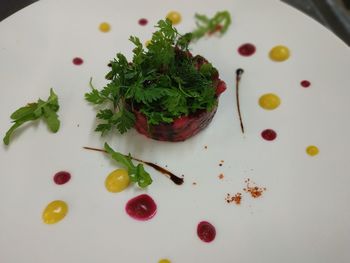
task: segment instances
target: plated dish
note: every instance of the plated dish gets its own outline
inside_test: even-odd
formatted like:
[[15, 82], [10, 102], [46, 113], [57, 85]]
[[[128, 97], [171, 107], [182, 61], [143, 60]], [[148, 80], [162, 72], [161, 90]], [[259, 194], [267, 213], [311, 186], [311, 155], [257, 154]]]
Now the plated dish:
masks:
[[[10, 114], [20, 107], [48, 96], [51, 87], [58, 96], [60, 126], [55, 122], [47, 127], [40, 121], [27, 123], [12, 134], [9, 146], [1, 147], [0, 203], [2, 207], [0, 225], [0, 261], [9, 262], [116, 262], [212, 262], [218, 258], [223, 262], [321, 261], [327, 259], [347, 262], [350, 257], [347, 247], [349, 243], [350, 212], [347, 208], [349, 177], [348, 153], [350, 125], [345, 121], [350, 112], [347, 70], [350, 66], [350, 50], [338, 39], [312, 20], [276, 1], [229, 1], [203, 2], [200, 6], [182, 1], [175, 3], [153, 1], [144, 2], [130, 1], [126, 4], [113, 1], [79, 3], [47, 1], [38, 2], [0, 23], [0, 83], [3, 94], [0, 105], [1, 118], [0, 133], [4, 136], [10, 125]], [[84, 94], [90, 92], [89, 79], [95, 87], [104, 87], [110, 82], [104, 77], [111, 68], [107, 65], [118, 51], [131, 61], [133, 48], [128, 40], [130, 36], [138, 36], [137, 45], [147, 49], [158, 21], [168, 17], [179, 32], [190, 32], [196, 28], [194, 17], [196, 13], [212, 16], [225, 9], [231, 14], [232, 24], [223, 36], [209, 34], [191, 45], [190, 54], [200, 54], [216, 68], [228, 88], [220, 96], [220, 102], [205, 112], [216, 112], [210, 124], [194, 136], [175, 142], [153, 140], [154, 135], [148, 125], [139, 126], [140, 133], [133, 129], [124, 134], [114, 133], [101, 136], [94, 131], [101, 122], [95, 120], [96, 110], [84, 99]], [[128, 177], [132, 169], [139, 177]], [[46, 118], [45, 109], [39, 112]], [[142, 111], [136, 107], [135, 115]]]

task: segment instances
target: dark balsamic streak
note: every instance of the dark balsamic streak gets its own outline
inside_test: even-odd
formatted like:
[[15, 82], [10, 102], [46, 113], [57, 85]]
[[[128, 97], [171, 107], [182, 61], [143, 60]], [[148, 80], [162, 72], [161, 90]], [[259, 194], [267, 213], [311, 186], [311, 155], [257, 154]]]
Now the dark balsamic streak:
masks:
[[[131, 158], [132, 159], [139, 162], [149, 166], [153, 168], [161, 173], [165, 175], [172, 181], [176, 184], [178, 185], [182, 185], [184, 183], [184, 179], [177, 176], [171, 172], [164, 168], [158, 165], [151, 162], [146, 161], [130, 156]], [[97, 151], [107, 153], [105, 150], [96, 148], [88, 147], [83, 147], [84, 149]]]
[[244, 134], [244, 127], [243, 123], [240, 109], [239, 96], [239, 86], [242, 74], [244, 73], [244, 70], [240, 68], [236, 70], [236, 99], [237, 107], [240, 123], [242, 133]]
[[132, 157], [130, 157], [134, 160], [140, 162], [149, 166], [162, 173], [163, 174], [167, 175], [168, 178], [176, 184], [179, 185], [183, 184], [184, 180], [184, 179], [179, 177], [162, 167], [156, 164], [149, 162], [145, 161]]

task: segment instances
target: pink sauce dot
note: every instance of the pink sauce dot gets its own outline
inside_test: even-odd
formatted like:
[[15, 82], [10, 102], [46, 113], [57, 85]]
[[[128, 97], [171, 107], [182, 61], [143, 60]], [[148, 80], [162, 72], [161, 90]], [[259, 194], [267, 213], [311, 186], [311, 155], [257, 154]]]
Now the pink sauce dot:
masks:
[[203, 221], [199, 223], [197, 227], [197, 234], [200, 239], [205, 242], [211, 242], [215, 239], [216, 235], [216, 230], [214, 226], [208, 222], [207, 221]]
[[130, 199], [127, 203], [125, 209], [127, 214], [134, 219], [143, 221], [151, 219], [156, 213], [157, 209], [157, 206], [153, 199], [148, 195], [147, 194], [143, 194]]
[[53, 179], [56, 184], [61, 185], [67, 183], [71, 178], [71, 176], [69, 172], [64, 171], [60, 171], [55, 174]]
[[84, 61], [83, 60], [83, 59], [79, 57], [75, 57], [72, 61], [74, 65], [82, 65]]
[[148, 24], [148, 20], [144, 18], [140, 18], [142, 19], [139, 19], [138, 23], [140, 24], [138, 25], [144, 26]]
[[261, 135], [263, 139], [267, 140], [268, 141], [272, 141], [276, 139], [277, 135], [277, 134], [274, 130], [270, 129], [265, 129], [267, 130], [262, 131]]
[[250, 56], [254, 54], [256, 50], [256, 48], [253, 44], [247, 43], [246, 43], [242, 45], [238, 48], [238, 53], [243, 56]]
[[300, 85], [305, 88], [308, 88], [311, 84], [309, 81], [305, 80], [304, 80], [300, 82]]

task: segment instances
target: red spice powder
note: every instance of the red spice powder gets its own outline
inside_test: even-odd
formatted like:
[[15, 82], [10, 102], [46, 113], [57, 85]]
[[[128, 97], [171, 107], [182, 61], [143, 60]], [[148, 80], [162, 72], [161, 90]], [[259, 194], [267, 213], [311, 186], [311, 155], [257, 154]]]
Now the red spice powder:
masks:
[[242, 198], [242, 194], [238, 192], [239, 193], [234, 194], [236, 195], [231, 195], [228, 193], [226, 198], [225, 199], [227, 203], [231, 203], [233, 202], [238, 205], [242, 204], [241, 203]]
[[218, 177], [220, 178], [218, 179], [223, 179], [224, 178], [224, 174], [221, 173]]
[[[267, 190], [265, 189], [267, 188], [263, 187], [255, 186], [257, 185], [253, 182], [251, 182], [249, 178], [245, 180], [246, 186], [246, 188], [242, 189], [246, 192], [251, 194], [250, 195], [254, 198], [257, 198], [261, 196], [262, 196], [263, 192]], [[252, 184], [254, 185], [252, 187], [251, 183]]]

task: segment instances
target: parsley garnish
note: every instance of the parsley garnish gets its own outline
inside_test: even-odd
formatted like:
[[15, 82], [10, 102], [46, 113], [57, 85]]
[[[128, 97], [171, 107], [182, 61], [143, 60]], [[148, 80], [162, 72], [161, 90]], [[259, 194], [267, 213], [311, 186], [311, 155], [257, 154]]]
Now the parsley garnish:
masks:
[[106, 143], [105, 143], [104, 147], [106, 152], [110, 155], [112, 159], [116, 161], [120, 164], [124, 166], [128, 171], [129, 176], [131, 181], [138, 184], [139, 187], [144, 188], [151, 184], [152, 180], [148, 172], [145, 171], [143, 164], [139, 164], [136, 166], [133, 164], [132, 159], [130, 155], [124, 155], [120, 153], [115, 151]]
[[58, 98], [56, 94], [54, 93], [53, 89], [50, 89], [50, 95], [46, 102], [40, 99], [35, 103], [29, 103], [25, 106], [20, 108], [11, 114], [10, 118], [12, 119], [14, 124], [12, 126], [6, 133], [5, 137], [3, 139], [4, 144], [7, 145], [10, 143], [10, 138], [13, 132], [19, 127], [23, 124], [27, 122], [36, 120], [40, 118], [43, 118], [47, 125], [50, 130], [55, 133], [59, 130], [60, 124], [57, 113], [59, 109]]
[[200, 56], [193, 57], [189, 51], [189, 44], [201, 38], [207, 34], [218, 32], [222, 34], [226, 32], [231, 22], [230, 14], [226, 11], [218, 12], [213, 18], [195, 14], [197, 28], [192, 32], [182, 35], [173, 26], [170, 20], [160, 20], [156, 26], [158, 30], [153, 33], [150, 44], [145, 49], [137, 36], [133, 36], [129, 39], [134, 45], [132, 62], [128, 62], [125, 56], [119, 52], [110, 63], [111, 69], [105, 77], [111, 81], [101, 90], [94, 89], [90, 80], [91, 92], [85, 94], [85, 99], [93, 104], [102, 106], [96, 116], [100, 123], [95, 130], [103, 134], [114, 129], [124, 133], [135, 125], [135, 111], [140, 112], [146, 116], [149, 125], [156, 125], [162, 123], [171, 123], [176, 118], [193, 113], [199, 110], [211, 111], [217, 104], [217, 97], [215, 91], [215, 76], [219, 75], [215, 67]]

